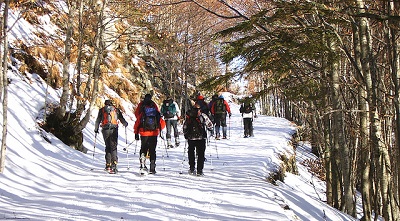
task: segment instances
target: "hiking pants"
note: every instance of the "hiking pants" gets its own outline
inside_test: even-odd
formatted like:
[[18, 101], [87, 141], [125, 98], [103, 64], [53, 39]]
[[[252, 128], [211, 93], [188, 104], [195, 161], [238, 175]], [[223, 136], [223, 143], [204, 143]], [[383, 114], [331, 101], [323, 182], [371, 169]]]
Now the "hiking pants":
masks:
[[[189, 165], [191, 170], [194, 170], [195, 166], [195, 159], [197, 153], [197, 170], [198, 172], [202, 172], [204, 165], [205, 158], [206, 140], [204, 139], [200, 140], [188, 140], [188, 155]], [[195, 153], [196, 150], [196, 155]]]
[[157, 136], [141, 136], [141, 144], [140, 155], [141, 157], [142, 153], [146, 156], [148, 149], [149, 151], [150, 157], [150, 161], [156, 161], [156, 152], [157, 140]]
[[253, 127], [252, 123], [253, 119], [251, 118], [243, 118], [244, 131], [244, 135], [247, 136], [252, 136], [253, 134]]
[[228, 114], [224, 113], [226, 114], [215, 114], [215, 122], [216, 136], [220, 136], [220, 128], [222, 125], [223, 137], [225, 137], [227, 136], [227, 130], [226, 115]]
[[102, 129], [102, 133], [105, 144], [105, 156], [106, 164], [109, 165], [110, 165], [115, 162], [115, 165], [118, 161], [117, 151], [118, 133], [118, 128], [109, 128], [105, 129]]
[[179, 122], [175, 119], [168, 119], [164, 120], [166, 121], [166, 137], [167, 139], [171, 139], [171, 127], [173, 128], [174, 132], [175, 141], [176, 140], [178, 140], [179, 132], [178, 133], [177, 122]]

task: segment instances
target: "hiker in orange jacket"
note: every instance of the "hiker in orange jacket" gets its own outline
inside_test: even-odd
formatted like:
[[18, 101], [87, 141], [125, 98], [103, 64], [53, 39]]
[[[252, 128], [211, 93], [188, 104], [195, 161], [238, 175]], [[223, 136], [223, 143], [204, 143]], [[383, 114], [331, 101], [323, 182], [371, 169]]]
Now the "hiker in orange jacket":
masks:
[[166, 125], [164, 120], [162, 118], [158, 107], [156, 103], [152, 101], [152, 97], [150, 94], [146, 94], [144, 100], [138, 104], [138, 106], [135, 111], [136, 121], [134, 127], [135, 140], [141, 140], [140, 159], [140, 165], [141, 173], [147, 172], [146, 161], [146, 155], [149, 150], [150, 158], [150, 169], [149, 173], [154, 174], [156, 173], [155, 169], [156, 165], [156, 154], [157, 138], [159, 134], [163, 138], [161, 135], [161, 130], [165, 128]]

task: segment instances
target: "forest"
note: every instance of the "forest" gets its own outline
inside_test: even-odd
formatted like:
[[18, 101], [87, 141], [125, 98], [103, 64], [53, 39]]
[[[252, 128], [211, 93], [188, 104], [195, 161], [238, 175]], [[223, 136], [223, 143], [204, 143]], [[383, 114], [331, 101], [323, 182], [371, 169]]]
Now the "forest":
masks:
[[[81, 151], [82, 133], [94, 108], [101, 106], [103, 97], [111, 97], [109, 90], [115, 91], [134, 108], [146, 93], [151, 93], [159, 101], [168, 96], [174, 97], [185, 110], [188, 105], [187, 100], [200, 93], [208, 97], [222, 91], [240, 93], [236, 81], [247, 81], [247, 87], [244, 95], [259, 103], [261, 114], [286, 118], [299, 125], [298, 139], [310, 141], [321, 162], [314, 162], [321, 171], [319, 175], [327, 184], [326, 192], [328, 204], [356, 218], [356, 195], [362, 194], [363, 220], [371, 220], [374, 214], [381, 215], [386, 220], [399, 220], [400, 166], [400, 55], [400, 2], [391, 0], [316, 0], [312, 1], [302, 0], [135, 0], [23, 0], [17, 1], [1, 0], [0, 95], [3, 110], [2, 123], [0, 172], [3, 171], [6, 152], [7, 116], [7, 72], [16, 61], [22, 62], [17, 68], [22, 72], [36, 73], [52, 87], [62, 91], [58, 104], [43, 104], [47, 119], [40, 126], [60, 137], [66, 143], [74, 143], [77, 149]], [[44, 26], [51, 23], [59, 28], [55, 30], [42, 30], [35, 39], [13, 39], [12, 34], [14, 17], [9, 17], [9, 10], [18, 11], [20, 16], [36, 26]], [[120, 101], [112, 100], [117, 106]]]

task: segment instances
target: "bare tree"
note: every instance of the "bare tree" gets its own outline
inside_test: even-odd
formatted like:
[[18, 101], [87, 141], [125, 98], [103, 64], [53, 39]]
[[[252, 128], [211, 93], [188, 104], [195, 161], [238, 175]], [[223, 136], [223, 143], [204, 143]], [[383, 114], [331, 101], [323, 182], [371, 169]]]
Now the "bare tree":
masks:
[[2, 47], [3, 45], [3, 50], [1, 66], [2, 69], [0, 86], [1, 90], [0, 97], [2, 101], [2, 107], [3, 107], [2, 111], [3, 115], [2, 122], [2, 134], [1, 144], [0, 167], [0, 174], [4, 171], [5, 166], [6, 152], [6, 148], [7, 126], [7, 119], [8, 97], [8, 80], [7, 76], [8, 66], [7, 62], [8, 58], [8, 43], [7, 39], [8, 25], [8, 18], [9, 0], [4, 0], [4, 9], [2, 22], [1, 35], [3, 42]]

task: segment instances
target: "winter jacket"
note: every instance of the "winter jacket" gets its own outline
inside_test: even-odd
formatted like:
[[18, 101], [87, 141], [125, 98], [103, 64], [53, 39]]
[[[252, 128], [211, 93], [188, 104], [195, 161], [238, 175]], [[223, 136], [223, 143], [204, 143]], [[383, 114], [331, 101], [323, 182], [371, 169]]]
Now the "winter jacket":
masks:
[[[145, 105], [142, 100], [142, 102], [139, 103], [137, 109], [136, 107], [135, 114], [136, 120], [134, 126], [134, 134], [140, 134], [140, 136], [157, 136], [160, 134], [161, 130], [165, 128], [166, 124], [164, 120], [160, 117], [160, 119], [159, 123], [160, 127], [156, 130], [152, 131], [144, 130], [141, 126], [141, 121], [143, 113], [142, 112], [142, 106]], [[159, 109], [157, 105], [152, 101], [151, 102], [153, 103], [159, 113]]]
[[[228, 114], [232, 114], [231, 113], [230, 107], [227, 101], [225, 100], [224, 99], [224, 103], [226, 111]], [[211, 108], [211, 112], [214, 116], [215, 114], [215, 106], [217, 102], [215, 102], [217, 101], [213, 102], [213, 104]]]

